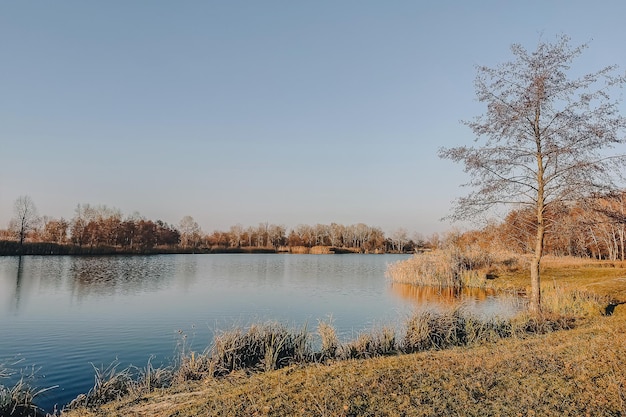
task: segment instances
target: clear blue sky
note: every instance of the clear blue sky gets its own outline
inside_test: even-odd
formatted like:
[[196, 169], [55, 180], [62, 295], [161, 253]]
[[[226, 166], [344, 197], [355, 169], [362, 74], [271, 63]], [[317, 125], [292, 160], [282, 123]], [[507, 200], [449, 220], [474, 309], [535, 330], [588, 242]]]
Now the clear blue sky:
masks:
[[41, 215], [71, 218], [77, 203], [103, 204], [176, 224], [184, 215], [192, 215], [206, 232], [236, 224], [253, 225], [266, 221], [292, 227], [299, 224], [363, 222], [389, 232], [400, 227], [426, 234], [451, 228], [438, 220], [449, 211], [451, 201], [466, 191], [458, 186], [466, 180], [460, 167], [436, 157], [438, 147], [469, 144], [474, 136], [460, 123], [484, 111], [475, 98], [473, 84], [476, 64], [493, 66], [510, 58], [510, 43], [520, 43], [532, 50], [541, 39], [552, 40], [561, 33], [571, 36], [574, 44], [591, 43], [575, 68], [586, 73], [614, 63], [626, 70], [626, 1], [362, 1], [17, 1], [0, 3], [0, 227], [7, 227], [17, 196], [30, 194]]

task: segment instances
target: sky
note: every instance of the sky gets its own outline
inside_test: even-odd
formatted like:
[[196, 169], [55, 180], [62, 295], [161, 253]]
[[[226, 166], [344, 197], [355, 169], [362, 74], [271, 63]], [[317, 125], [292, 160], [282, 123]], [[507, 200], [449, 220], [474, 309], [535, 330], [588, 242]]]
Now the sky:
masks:
[[186, 215], [192, 216], [206, 232], [267, 222], [294, 228], [299, 224], [364, 223], [391, 232], [399, 228], [428, 235], [455, 227], [441, 218], [450, 212], [451, 202], [469, 191], [459, 186], [468, 180], [461, 167], [436, 156], [438, 148], [472, 144], [475, 136], [461, 123], [485, 112], [474, 96], [475, 65], [495, 66], [512, 58], [510, 44], [519, 43], [531, 50], [542, 40], [551, 41], [563, 33], [571, 37], [573, 46], [589, 42], [589, 47], [575, 63], [577, 71], [590, 72], [615, 64], [626, 70], [626, 2], [561, 0], [497, 1], [235, 1], [56, 1], [0, 2], [0, 229], [8, 226], [17, 197], [29, 194], [41, 215], [71, 219], [78, 204], [104, 205], [176, 225]]

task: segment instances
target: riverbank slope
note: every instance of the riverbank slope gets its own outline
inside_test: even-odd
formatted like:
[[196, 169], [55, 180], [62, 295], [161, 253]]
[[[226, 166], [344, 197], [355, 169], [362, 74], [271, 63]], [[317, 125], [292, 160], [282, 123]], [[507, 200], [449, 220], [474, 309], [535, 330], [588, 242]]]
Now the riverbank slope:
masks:
[[97, 410], [76, 410], [63, 415], [69, 417], [151, 416], [155, 417], [208, 415], [215, 416], [367, 416], [494, 415], [577, 415], [616, 416], [626, 414], [626, 344], [623, 337], [626, 331], [626, 314], [618, 308], [613, 316], [600, 318], [578, 329], [534, 337], [524, 340], [507, 340], [483, 346], [381, 358], [293, 368], [249, 376], [234, 374], [222, 380], [210, 379], [111, 403]]

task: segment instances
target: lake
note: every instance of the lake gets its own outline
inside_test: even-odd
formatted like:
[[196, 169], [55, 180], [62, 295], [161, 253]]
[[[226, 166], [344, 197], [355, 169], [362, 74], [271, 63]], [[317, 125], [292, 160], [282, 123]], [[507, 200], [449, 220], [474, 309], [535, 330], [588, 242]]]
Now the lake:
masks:
[[[295, 327], [305, 326], [314, 333], [318, 322], [331, 317], [340, 337], [347, 340], [376, 326], [400, 323], [415, 308], [436, 308], [457, 295], [432, 291], [420, 291], [411, 286], [392, 284], [384, 277], [387, 264], [410, 257], [406, 255], [300, 255], [278, 254], [213, 254], [208, 255], [173, 255], [82, 257], [60, 256], [0, 257], [0, 362], [22, 360], [16, 367], [34, 366], [39, 369], [37, 387], [60, 386], [39, 399], [38, 404], [49, 411], [56, 404], [60, 407], [91, 388], [94, 380], [93, 366], [107, 366], [117, 359], [123, 364], [145, 366], [150, 356], [154, 365], [170, 363], [184, 337], [198, 352], [210, 345], [214, 331], [271, 320]], [[481, 292], [466, 294], [469, 306], [481, 314], [495, 314], [502, 310], [499, 298]]]

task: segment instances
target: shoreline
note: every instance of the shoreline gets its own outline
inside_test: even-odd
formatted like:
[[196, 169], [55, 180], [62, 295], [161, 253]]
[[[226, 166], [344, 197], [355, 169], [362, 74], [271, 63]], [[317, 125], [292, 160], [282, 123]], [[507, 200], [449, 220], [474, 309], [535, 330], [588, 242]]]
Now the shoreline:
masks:
[[350, 254], [402, 254], [411, 255], [415, 252], [379, 251], [363, 251], [354, 248], [327, 246], [317, 246], [309, 247], [299, 246], [291, 247], [287, 246], [275, 247], [230, 247], [220, 246], [195, 248], [159, 247], [147, 250], [107, 247], [92, 247], [53, 243], [40, 243], [26, 242], [21, 247], [17, 241], [0, 241], [0, 257], [19, 256], [101, 256], [124, 255], [154, 255], [177, 254], [313, 254], [317, 255]]

